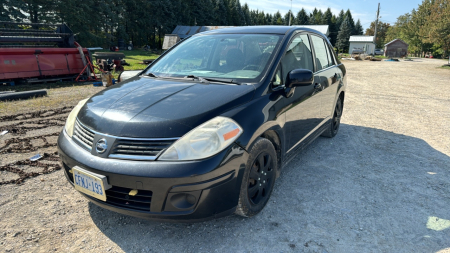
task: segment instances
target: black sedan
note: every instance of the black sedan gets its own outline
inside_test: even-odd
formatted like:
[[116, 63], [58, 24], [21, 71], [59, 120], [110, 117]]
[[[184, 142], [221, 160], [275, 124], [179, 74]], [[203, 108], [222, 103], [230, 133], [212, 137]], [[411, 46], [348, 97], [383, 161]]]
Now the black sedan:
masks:
[[182, 41], [162, 55], [138, 75], [104, 90], [88, 99], [81, 101], [70, 114], [58, 141], [58, 148], [67, 180], [84, 196], [97, 205], [120, 213], [149, 219], [189, 221], [202, 220], [235, 213], [247, 217], [255, 215], [261, 211], [269, 200], [275, 181], [286, 164], [303, 148], [319, 136], [333, 137], [337, 134], [343, 109], [346, 84], [346, 70], [337, 57], [326, 37], [317, 31], [303, 28], [278, 26], [256, 26], [221, 29], [198, 34]]

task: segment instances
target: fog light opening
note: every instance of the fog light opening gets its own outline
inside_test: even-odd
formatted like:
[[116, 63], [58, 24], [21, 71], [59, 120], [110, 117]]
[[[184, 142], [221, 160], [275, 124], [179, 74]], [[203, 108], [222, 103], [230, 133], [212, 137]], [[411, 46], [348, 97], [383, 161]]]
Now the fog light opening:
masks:
[[171, 204], [175, 207], [181, 209], [188, 209], [192, 208], [195, 204], [197, 200], [197, 199], [195, 196], [188, 193], [180, 193], [172, 196], [170, 199]]

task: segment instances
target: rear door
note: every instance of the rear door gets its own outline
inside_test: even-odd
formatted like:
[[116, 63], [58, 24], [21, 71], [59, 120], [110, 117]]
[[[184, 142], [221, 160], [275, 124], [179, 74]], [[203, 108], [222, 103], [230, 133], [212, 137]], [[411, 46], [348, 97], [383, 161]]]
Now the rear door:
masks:
[[319, 82], [314, 84], [317, 89], [321, 90], [320, 96], [317, 97], [321, 100], [321, 118], [325, 119], [331, 116], [334, 109], [334, 103], [335, 97], [337, 93], [339, 80], [341, 76], [339, 68], [337, 68], [335, 59], [330, 47], [328, 43], [321, 37], [315, 35], [311, 35], [311, 39], [314, 49], [315, 56], [316, 70], [315, 75], [320, 78]]

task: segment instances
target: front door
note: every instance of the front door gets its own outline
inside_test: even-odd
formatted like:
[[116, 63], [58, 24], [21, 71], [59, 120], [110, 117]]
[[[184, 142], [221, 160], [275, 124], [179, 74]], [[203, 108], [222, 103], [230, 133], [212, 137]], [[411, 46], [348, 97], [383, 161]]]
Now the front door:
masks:
[[[321, 103], [317, 96], [322, 91], [313, 84], [309, 86], [296, 87], [291, 97], [287, 98], [288, 104], [286, 111], [286, 125], [285, 127], [288, 131], [287, 152], [290, 153], [300, 147], [299, 144], [323, 119], [321, 116]], [[294, 37], [289, 46], [281, 62], [281, 65], [283, 80], [286, 80], [287, 75], [291, 70], [298, 69], [308, 69], [314, 72], [314, 64], [310, 41], [308, 34], [299, 34]], [[314, 77], [314, 83], [320, 82], [320, 77]]]

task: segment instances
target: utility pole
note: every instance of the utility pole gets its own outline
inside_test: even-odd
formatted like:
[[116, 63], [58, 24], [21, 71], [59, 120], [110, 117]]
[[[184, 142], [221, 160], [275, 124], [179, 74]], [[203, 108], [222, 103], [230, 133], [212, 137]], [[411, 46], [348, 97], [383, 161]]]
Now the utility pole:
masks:
[[375, 25], [374, 40], [375, 45], [374, 49], [373, 54], [375, 54], [374, 52], [376, 47], [377, 35], [377, 30], [379, 17], [380, 7], [380, 3], [378, 3], [378, 5], [377, 16]]
[[291, 26], [291, 20], [292, 6], [292, 0], [291, 1], [291, 8], [289, 14], [289, 26]]

